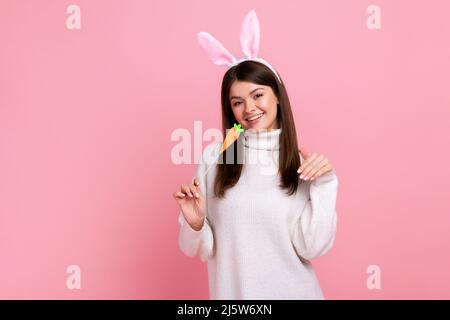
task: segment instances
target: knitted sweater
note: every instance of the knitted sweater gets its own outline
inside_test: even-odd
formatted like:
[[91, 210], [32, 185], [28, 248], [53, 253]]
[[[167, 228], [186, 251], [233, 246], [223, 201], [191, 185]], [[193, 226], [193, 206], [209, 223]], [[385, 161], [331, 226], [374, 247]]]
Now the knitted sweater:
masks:
[[243, 134], [244, 154], [244, 164], [240, 179], [236, 185], [226, 191], [224, 199], [215, 198], [213, 193], [216, 165], [212, 166], [204, 178], [204, 171], [212, 164], [220, 149], [221, 143], [211, 143], [204, 150], [196, 174], [200, 180], [200, 188], [202, 195], [206, 198], [207, 214], [202, 229], [198, 231], [191, 228], [180, 210], [178, 220], [180, 225], [179, 242], [180, 249], [189, 257], [198, 256], [203, 262], [207, 261], [210, 299], [325, 299], [310, 260], [323, 255], [331, 249], [335, 238], [337, 218], [336, 207], [338, 180], [334, 171], [330, 171], [312, 181], [299, 180], [299, 187], [296, 194], [288, 196], [285, 190], [277, 186], [280, 182], [278, 171], [279, 139], [281, 128], [260, 133], [246, 130]]

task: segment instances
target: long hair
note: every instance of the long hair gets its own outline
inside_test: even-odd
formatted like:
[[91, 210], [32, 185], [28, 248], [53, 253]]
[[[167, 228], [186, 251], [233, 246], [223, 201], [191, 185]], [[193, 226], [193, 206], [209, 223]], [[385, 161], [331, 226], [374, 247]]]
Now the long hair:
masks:
[[[265, 65], [256, 61], [250, 60], [246, 60], [227, 70], [223, 78], [221, 90], [222, 130], [225, 138], [227, 132], [237, 121], [233, 113], [229, 97], [231, 85], [236, 81], [241, 81], [250, 82], [261, 85], [270, 86], [277, 97], [279, 102], [277, 109], [277, 117], [281, 130], [280, 136], [279, 165], [278, 172], [280, 176], [281, 184], [278, 186], [283, 189], [287, 189], [287, 194], [292, 195], [296, 193], [300, 181], [297, 171], [300, 165], [300, 158], [297, 140], [297, 136], [290, 103], [284, 83], [278, 81], [275, 74]], [[230, 154], [234, 156], [234, 161], [226, 160], [226, 156], [228, 152], [223, 152], [222, 159], [217, 165], [217, 172], [214, 184], [214, 193], [216, 197], [223, 198], [227, 189], [231, 188], [239, 181], [243, 166], [242, 161], [238, 161], [238, 154], [243, 154], [237, 151], [238, 146], [243, 144], [235, 142], [230, 148], [235, 148]], [[239, 140], [244, 135], [240, 134]]]

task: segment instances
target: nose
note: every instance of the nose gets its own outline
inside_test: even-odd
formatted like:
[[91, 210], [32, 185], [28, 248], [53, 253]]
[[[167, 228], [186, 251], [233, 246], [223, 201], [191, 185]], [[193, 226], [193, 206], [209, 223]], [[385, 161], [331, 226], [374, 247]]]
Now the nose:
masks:
[[253, 113], [253, 112], [256, 108], [255, 104], [251, 101], [247, 103], [246, 102], [244, 113], [245, 111], [245, 114], [249, 115]]

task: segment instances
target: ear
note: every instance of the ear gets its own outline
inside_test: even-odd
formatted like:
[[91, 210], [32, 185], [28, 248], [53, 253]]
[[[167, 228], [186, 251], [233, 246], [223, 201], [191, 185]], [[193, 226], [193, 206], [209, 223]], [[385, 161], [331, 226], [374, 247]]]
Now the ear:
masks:
[[213, 61], [214, 64], [219, 65], [225, 65], [229, 66], [237, 61], [234, 56], [216, 39], [210, 34], [206, 32], [198, 32], [198, 41], [200, 45], [209, 58]]
[[243, 21], [241, 26], [240, 37], [240, 41], [242, 50], [244, 54], [247, 58], [252, 59], [257, 58], [259, 49], [260, 41], [260, 29], [259, 22], [255, 10], [252, 9], [246, 16]]

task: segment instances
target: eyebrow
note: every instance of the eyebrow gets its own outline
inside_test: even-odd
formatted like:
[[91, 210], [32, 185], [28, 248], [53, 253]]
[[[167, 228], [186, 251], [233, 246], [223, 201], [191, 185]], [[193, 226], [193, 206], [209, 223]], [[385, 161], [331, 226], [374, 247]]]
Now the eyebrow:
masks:
[[[260, 87], [258, 88], [257, 88], [251, 91], [250, 94], [251, 94], [256, 91], [260, 89], [263, 89], [264, 91], [264, 88]], [[230, 101], [231, 100], [236, 98], [239, 99], [242, 97], [237, 96], [234, 96], [230, 97]]]

